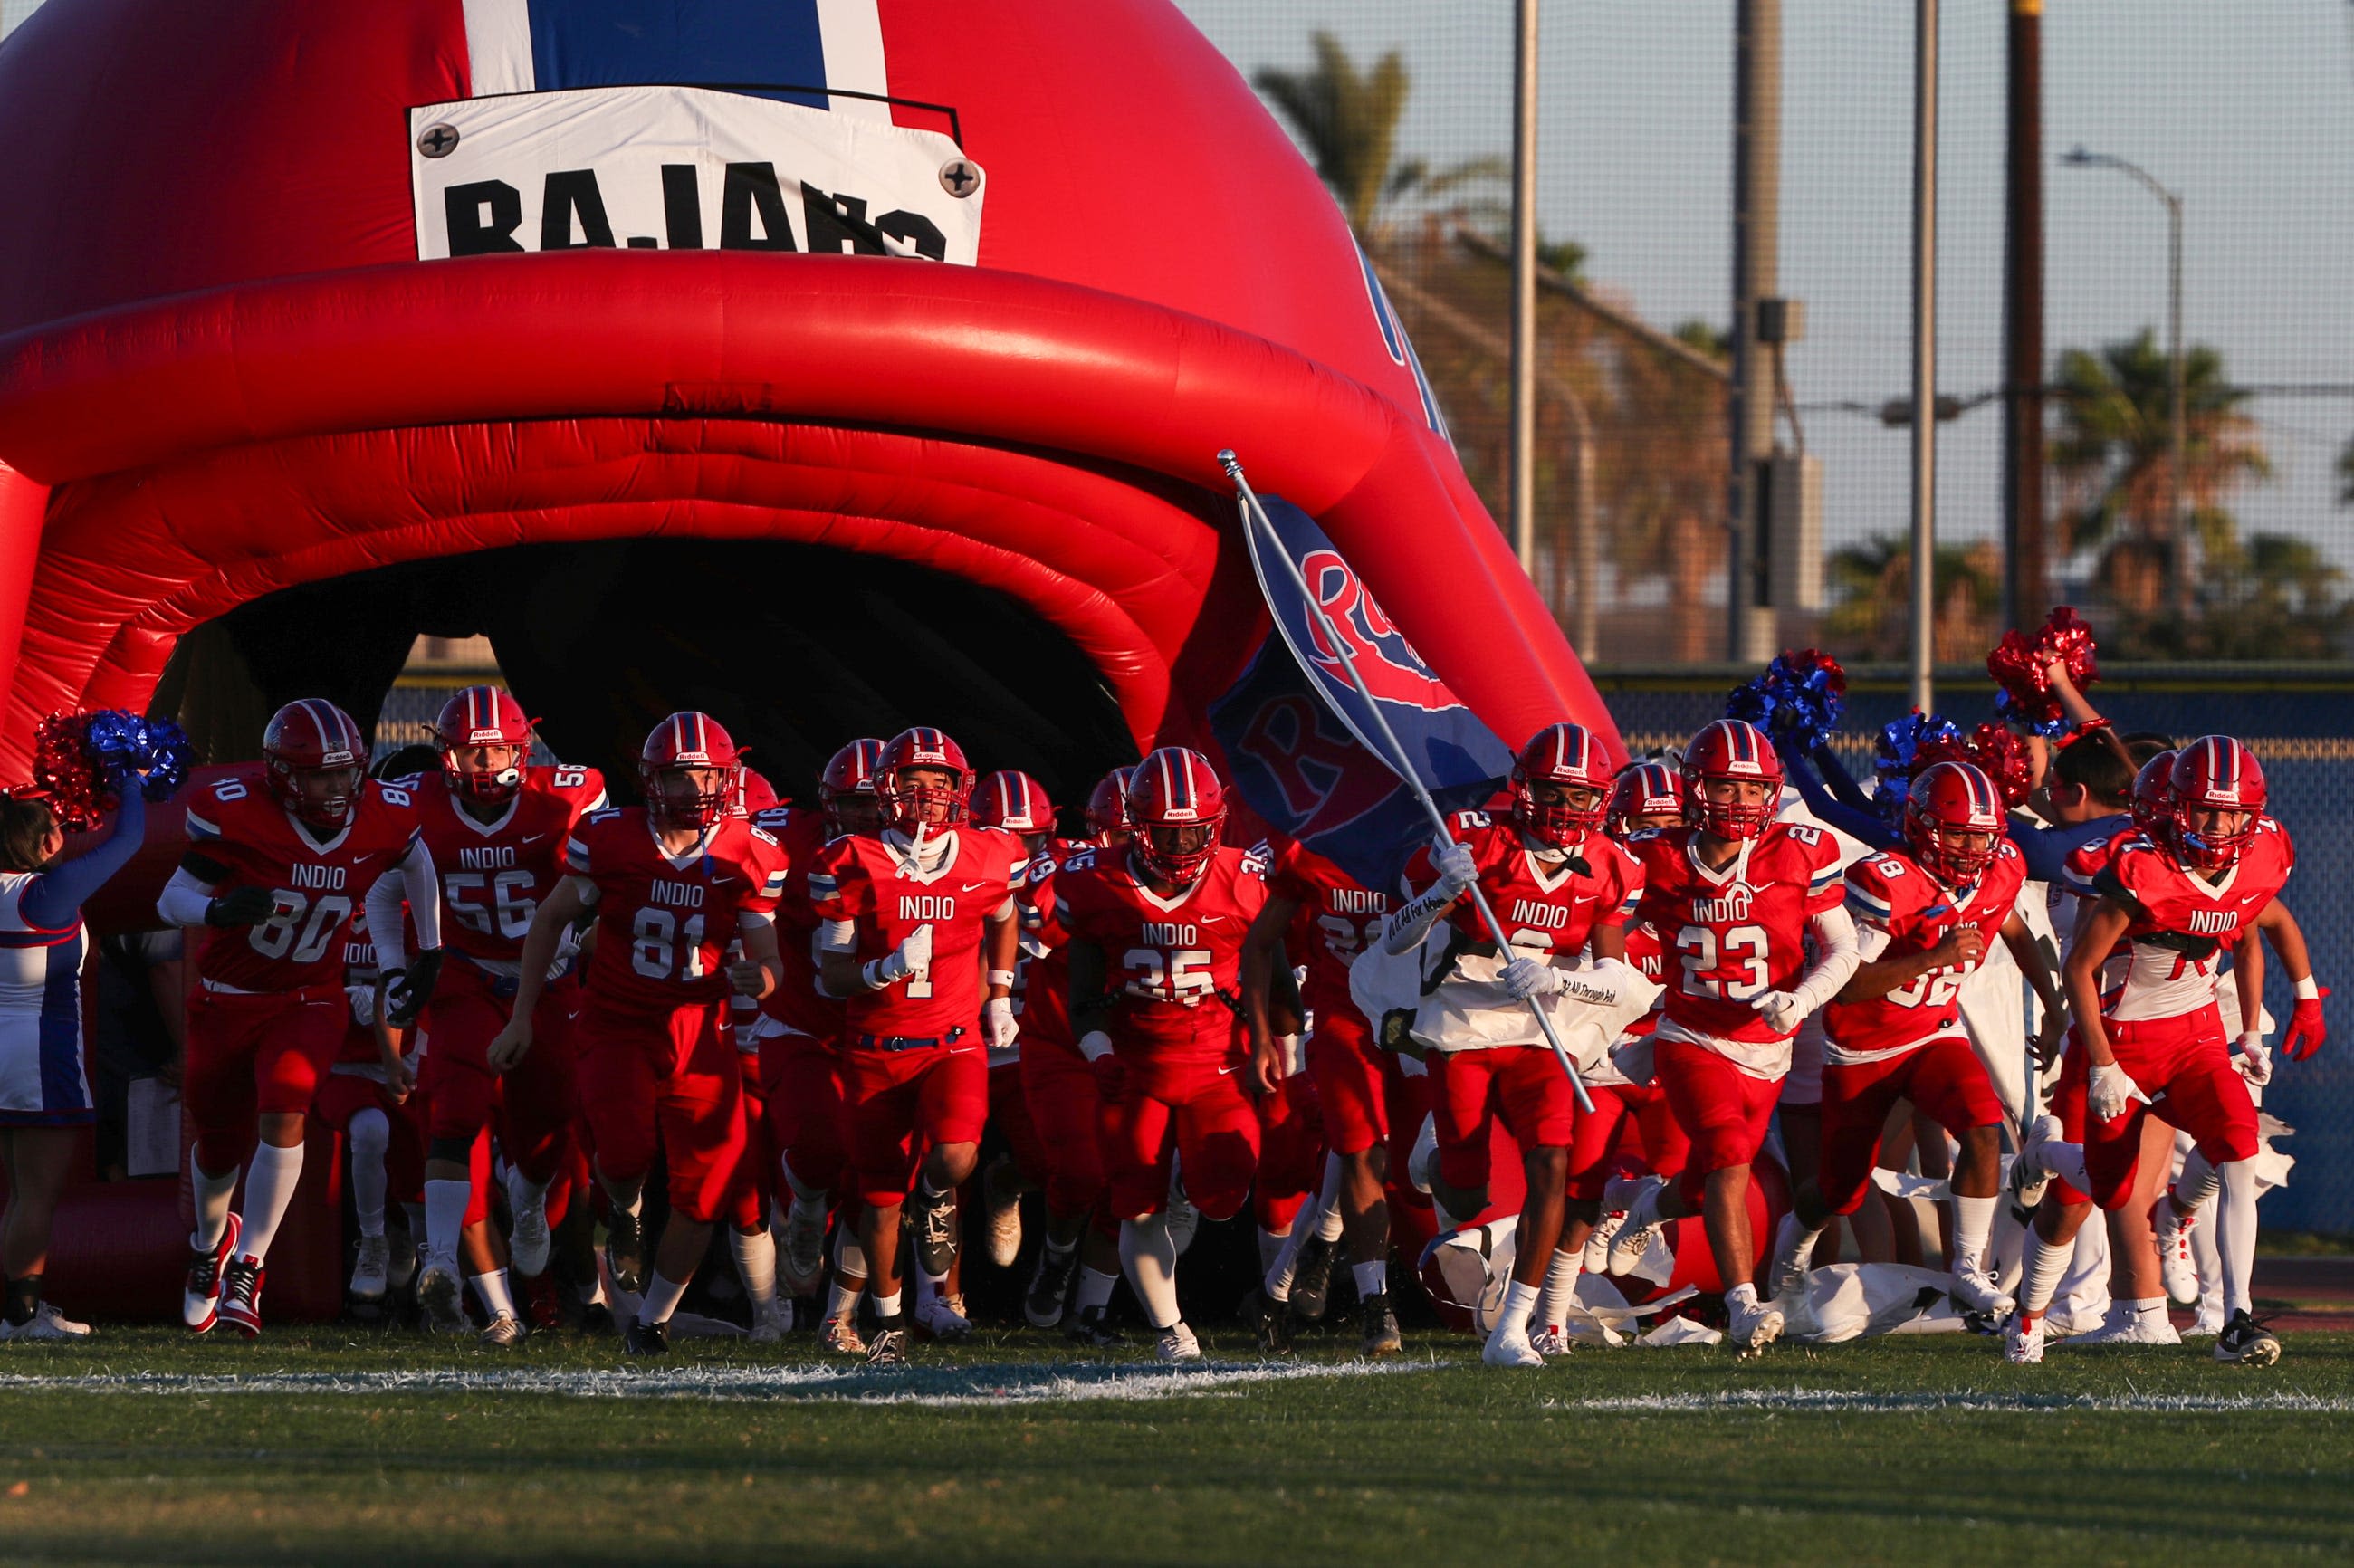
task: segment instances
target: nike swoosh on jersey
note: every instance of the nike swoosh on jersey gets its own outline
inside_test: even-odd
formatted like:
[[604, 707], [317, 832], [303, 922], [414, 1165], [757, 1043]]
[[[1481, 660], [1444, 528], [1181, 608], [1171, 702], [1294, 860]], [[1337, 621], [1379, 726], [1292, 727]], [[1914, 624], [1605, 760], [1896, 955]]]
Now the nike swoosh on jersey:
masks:
[[961, 891], [969, 893], [986, 889], [990, 885], [985, 883], [961, 885]]

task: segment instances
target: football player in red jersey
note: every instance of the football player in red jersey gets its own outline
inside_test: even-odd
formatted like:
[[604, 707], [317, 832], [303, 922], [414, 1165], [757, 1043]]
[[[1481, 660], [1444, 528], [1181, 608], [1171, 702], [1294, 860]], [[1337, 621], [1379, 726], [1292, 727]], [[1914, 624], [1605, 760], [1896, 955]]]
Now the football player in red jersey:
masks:
[[1992, 780], [1970, 763], [1947, 760], [1926, 768], [1911, 784], [1901, 825], [1907, 848], [1858, 860], [1847, 873], [1849, 912], [1858, 927], [1860, 968], [1827, 1010], [1820, 1162], [1816, 1176], [1799, 1185], [1777, 1238], [1770, 1280], [1775, 1296], [1803, 1286], [1808, 1258], [1831, 1215], [1853, 1213], [1865, 1196], [1889, 1115], [1900, 1098], [1925, 1112], [1958, 1139], [1962, 1152], [1950, 1181], [1956, 1210], [1952, 1298], [1966, 1311], [1999, 1316], [2014, 1306], [1984, 1266], [1999, 1188], [2001, 1102], [1961, 1022], [1956, 998], [1993, 938], [1999, 936], [2037, 994], [2048, 1034], [2043, 1052], [2056, 1045], [2061, 1002], [2051, 969], [2016, 906], [2025, 878], [2024, 859], [2005, 834], [2007, 813]]
[[[1002, 1132], [1007, 1147], [983, 1169], [981, 1183], [990, 1260], [999, 1267], [1012, 1267], [1017, 1260], [1023, 1239], [1021, 1196], [1042, 1189], [1045, 1171], [1045, 1153], [1026, 1103], [1019, 1065], [1029, 1032], [1029, 1005], [1036, 966], [1049, 952], [1039, 932], [1024, 920], [1010, 1002], [1023, 1038], [1013, 1045], [990, 1052], [989, 1124]], [[975, 825], [1011, 833], [1022, 842], [1026, 861], [1015, 888], [1018, 911], [1030, 863], [1066, 844], [1055, 834], [1055, 809], [1044, 788], [1024, 772], [1003, 770], [984, 777], [976, 789], [971, 809]]]
[[[2269, 1077], [2269, 1055], [2259, 1029], [2262, 969], [2255, 946], [2259, 932], [2272, 935], [2303, 1002], [2313, 985], [2307, 953], [2276, 897], [2294, 868], [2296, 852], [2285, 829], [2264, 812], [2268, 789], [2253, 752], [2230, 736], [2208, 736], [2179, 750], [2169, 768], [2169, 809], [2154, 834], [2137, 834], [2117, 845], [2093, 882], [2099, 897], [2084, 916], [2063, 969], [2076, 1021], [2062, 1078], [2062, 1104], [2078, 1085], [2084, 1103], [2082, 1147], [2031, 1136], [2020, 1160], [2064, 1181], [2057, 1222], [2031, 1229], [2019, 1308], [2005, 1350], [2014, 1362], [2041, 1360], [2044, 1312], [2085, 1209], [2077, 1193], [2107, 1210], [2131, 1199], [2144, 1121], [2152, 1107], [2190, 1134], [2221, 1197], [2216, 1219], [2228, 1318], [2213, 1351], [2217, 1360], [2271, 1365], [2281, 1354], [2278, 1340], [2252, 1316], [2258, 1128], [2247, 1082]], [[2245, 1068], [2234, 1066], [2214, 996], [2222, 948], [2228, 944], [2234, 950]], [[2120, 943], [2128, 950], [2122, 986], [2103, 997], [2101, 966]], [[2320, 1029], [2317, 995], [2310, 1027]]]
[[519, 985], [522, 949], [539, 904], [563, 879], [562, 848], [581, 815], [607, 806], [603, 777], [593, 768], [529, 766], [534, 726], [514, 697], [496, 686], [478, 685], [456, 691], [441, 709], [434, 730], [440, 768], [408, 783], [416, 798], [422, 832], [439, 874], [450, 960], [424, 1021], [420, 1086], [429, 1097], [430, 1136], [425, 1173], [426, 1252], [417, 1296], [429, 1329], [453, 1332], [463, 1327], [458, 1248], [468, 1209], [478, 1202], [470, 1174], [472, 1146], [497, 1112], [499, 1139], [510, 1164], [512, 1268], [525, 1281], [546, 1275], [552, 1247], [546, 1213], [546, 1192], [564, 1157], [576, 1095], [567, 1026], [577, 1007], [577, 982], [568, 975], [544, 983], [533, 1030], [536, 1045], [503, 1075], [491, 1068], [487, 1049], [507, 1022]]
[[[819, 987], [821, 917], [811, 903], [807, 872], [827, 842], [846, 834], [872, 835], [881, 831], [874, 779], [885, 745], [880, 738], [862, 737], [843, 745], [826, 763], [818, 786], [819, 810], [783, 807], [758, 819], [780, 841], [796, 869], [776, 913], [784, 972], [782, 982], [763, 1002], [760, 1072], [766, 1111], [789, 1197], [781, 1244], [783, 1279], [790, 1295], [811, 1298], [822, 1284], [828, 1218], [838, 1203], [853, 1202], [841, 1134], [842, 1084], [839, 1050], [845, 1029], [843, 1004]], [[824, 1349], [864, 1356], [867, 1348], [855, 1329], [855, 1303], [866, 1278], [854, 1216], [845, 1219], [837, 1238], [835, 1272], [827, 1304], [816, 1319]]]
[[[189, 847], [156, 906], [167, 922], [207, 928], [197, 955], [198, 990], [189, 998], [184, 1100], [196, 1133], [190, 1161], [196, 1220], [183, 1319], [200, 1333], [223, 1318], [249, 1339], [258, 1335], [265, 1256], [300, 1179], [306, 1114], [346, 1034], [343, 930], [363, 905], [376, 942], [388, 1023], [405, 1028], [429, 997], [440, 965], [437, 886], [408, 793], [366, 779], [366, 744], [354, 720], [332, 703], [306, 698], [281, 708], [265, 730], [262, 761], [195, 789], [186, 821]], [[414, 911], [419, 952], [413, 963], [404, 951], [403, 896]], [[249, 1156], [244, 1210], [232, 1216], [229, 1202]]]
[[1836, 842], [1820, 828], [1775, 821], [1784, 774], [1770, 741], [1744, 721], [1725, 719], [1704, 727], [1687, 748], [1682, 766], [1689, 825], [1634, 838], [1629, 846], [1643, 868], [1645, 889], [1637, 915], [1658, 929], [1670, 972], [1663, 1016], [1652, 1038], [1659, 1081], [1693, 1147], [1675, 1186], [1649, 1185], [1629, 1203], [1628, 1227], [1701, 1213], [1725, 1294], [1732, 1340], [1746, 1355], [1780, 1336], [1783, 1314], [1758, 1298], [1753, 1278], [1757, 1258], [1747, 1208], [1750, 1166], [1764, 1140], [1799, 1022], [1843, 989], [1859, 963], [1854, 926], [1844, 906], [1844, 881]]
[[[1509, 816], [1469, 828], [1460, 842], [1420, 851], [1407, 867], [1407, 880], [1426, 888], [1389, 921], [1384, 939], [1391, 953], [1414, 952], [1441, 918], [1450, 923], [1441, 986], [1460, 988], [1470, 1028], [1430, 1042], [1438, 1156], [1435, 1197], [1451, 1213], [1475, 1213], [1485, 1208], [1493, 1122], [1500, 1118], [1524, 1156], [1528, 1187], [1518, 1223], [1513, 1278], [1482, 1354], [1490, 1365], [1542, 1366], [1527, 1330], [1563, 1238], [1570, 1148], [1578, 1114], [1574, 1089], [1527, 1004], [1534, 999], [1614, 990], [1625, 969], [1624, 925], [1643, 888], [1639, 868], [1602, 830], [1614, 783], [1611, 764], [1599, 740], [1579, 725], [1556, 723], [1532, 736], [1514, 761]], [[1496, 952], [1476, 904], [1463, 896], [1475, 883], [1511, 937], [1511, 956]], [[1578, 1235], [1576, 1251], [1564, 1254], [1573, 1280], [1585, 1237]]]
[[1127, 790], [1132, 769], [1117, 767], [1108, 771], [1091, 790], [1083, 813], [1090, 841], [1098, 848], [1124, 848], [1132, 838], [1136, 827], [1129, 810]]
[[388, 1193], [395, 1188], [412, 1192], [421, 1177], [421, 1156], [413, 1124], [402, 1108], [413, 1085], [414, 1065], [406, 1054], [401, 1035], [380, 1025], [376, 1009], [377, 964], [362, 912], [345, 929], [344, 975], [350, 1020], [338, 1057], [322, 1080], [313, 1107], [323, 1126], [346, 1139], [348, 1171], [359, 1238], [347, 1295], [363, 1308], [380, 1305], [390, 1289], [391, 1258], [386, 1224]]
[[879, 1320], [868, 1361], [880, 1367], [904, 1363], [907, 1340], [897, 1255], [902, 1209], [914, 1187], [917, 1262], [928, 1291], [918, 1290], [936, 1337], [963, 1337], [970, 1324], [938, 1300], [957, 1253], [955, 1191], [972, 1172], [987, 1111], [987, 1050], [1012, 1044], [1018, 1032], [1009, 1001], [1020, 935], [1012, 891], [1025, 856], [1019, 840], [966, 821], [975, 779], [960, 747], [938, 729], [918, 726], [888, 741], [875, 773], [882, 833], [839, 838], [825, 847], [810, 876], [812, 905], [821, 918], [822, 976], [827, 992], [845, 999], [843, 1135], [865, 1208], [861, 1238]]
[[1244, 1088], [1250, 1048], [1239, 1015], [1241, 956], [1246, 934], [1266, 901], [1263, 866], [1244, 851], [1219, 843], [1226, 814], [1224, 787], [1204, 756], [1183, 748], [1164, 747], [1136, 766], [1126, 793], [1135, 836], [1127, 849], [1079, 849], [1058, 869], [1053, 888], [1054, 916], [1067, 932], [1071, 1012], [1081, 1054], [1095, 1066], [1106, 1104], [1103, 1128], [1110, 1212], [1120, 1220], [1119, 1250], [1124, 1269], [1158, 1336], [1157, 1353], [1164, 1362], [1200, 1360], [1199, 1343], [1179, 1311], [1175, 1279], [1178, 1249], [1168, 1219], [1172, 1145], [1182, 1167], [1186, 1197], [1204, 1217], [1222, 1221], [1238, 1212], [1249, 1195], [1258, 1155], [1260, 1121]]
[[[1244, 993], [1254, 1049], [1254, 1072], [1260, 1095], [1274, 1096], [1284, 1088], [1279, 1043], [1269, 1020], [1278, 970], [1289, 970], [1285, 941], [1299, 921], [1311, 922], [1314, 938], [1304, 945], [1307, 976], [1300, 1000], [1313, 1019], [1305, 1058], [1330, 1150], [1341, 1161], [1340, 1202], [1345, 1245], [1363, 1311], [1362, 1348], [1368, 1356], [1395, 1354], [1403, 1348], [1386, 1289], [1390, 1234], [1386, 1197], [1393, 1103], [1401, 1100], [1403, 1079], [1395, 1054], [1374, 1044], [1372, 1026], [1349, 995], [1348, 967], [1379, 932], [1393, 901], [1388, 894], [1365, 887], [1328, 859], [1285, 837], [1273, 847], [1266, 903], [1253, 925], [1243, 959]], [[1276, 1323], [1262, 1325], [1262, 1343], [1277, 1349], [1283, 1339], [1278, 1308]]]
[[[660, 1354], [667, 1350], [667, 1324], [708, 1246], [712, 1226], [731, 1210], [744, 1133], [741, 1074], [732, 1039], [730, 992], [762, 998], [776, 987], [780, 967], [771, 915], [783, 891], [789, 865], [778, 841], [739, 813], [741, 757], [725, 729], [706, 715], [687, 710], [664, 718], [647, 736], [639, 760], [643, 807], [598, 810], [579, 820], [564, 849], [563, 879], [540, 903], [522, 948], [513, 1013], [486, 1053], [493, 1072], [508, 1072], [535, 1047], [537, 1010], [565, 931], [593, 909], [598, 929], [573, 1033], [578, 1086], [595, 1148], [595, 1169], [610, 1200], [608, 1263], [620, 1289], [642, 1289], [640, 1309], [624, 1332], [629, 1354]], [[667, 1165], [670, 1210], [649, 1275], [645, 1274], [641, 1199], [658, 1139]], [[727, 962], [729, 944], [741, 940], [745, 959]]]

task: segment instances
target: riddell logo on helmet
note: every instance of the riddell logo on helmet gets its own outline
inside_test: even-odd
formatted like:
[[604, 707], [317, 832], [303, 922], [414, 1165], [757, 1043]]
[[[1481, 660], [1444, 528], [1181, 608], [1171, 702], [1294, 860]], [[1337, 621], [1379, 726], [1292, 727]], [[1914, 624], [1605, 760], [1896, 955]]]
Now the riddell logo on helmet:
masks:
[[327, 750], [322, 756], [319, 766], [323, 768], [333, 768], [352, 765], [355, 759], [355, 755], [347, 749], [339, 749]]
[[709, 762], [708, 753], [700, 750], [691, 751], [681, 750], [673, 758], [673, 765], [702, 765]]
[[495, 728], [478, 728], [468, 731], [466, 739], [469, 745], [490, 745], [504, 743], [504, 737], [501, 731]]

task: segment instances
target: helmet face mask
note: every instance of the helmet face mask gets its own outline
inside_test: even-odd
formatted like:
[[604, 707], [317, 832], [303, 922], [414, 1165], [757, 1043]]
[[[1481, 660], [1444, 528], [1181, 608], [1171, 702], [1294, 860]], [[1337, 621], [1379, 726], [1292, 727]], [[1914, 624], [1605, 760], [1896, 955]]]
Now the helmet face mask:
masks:
[[684, 710], [662, 721], [650, 733], [640, 755], [639, 782], [649, 818], [655, 827], [665, 832], [705, 831], [736, 810], [743, 798], [741, 755], [726, 730], [706, 715]]
[[512, 696], [495, 686], [464, 687], [448, 699], [435, 725], [435, 743], [440, 753], [444, 774], [453, 792], [487, 805], [504, 804], [518, 791], [532, 740], [533, 723]]
[[1685, 798], [1677, 772], [1661, 761], [1644, 761], [1624, 770], [1615, 786], [1606, 818], [1606, 831], [1614, 838], [1624, 839], [1636, 832], [1681, 826], [1685, 816]]
[[1727, 719], [1714, 722], [1699, 733], [1687, 751], [1682, 766], [1687, 823], [1708, 836], [1728, 842], [1759, 838], [1777, 815], [1784, 774], [1776, 754], [1765, 735], [1744, 721]]
[[2178, 750], [2169, 771], [2175, 854], [2183, 864], [2200, 872], [2217, 873], [2229, 869], [2256, 836], [2267, 799], [2267, 783], [2253, 752], [2233, 737], [2209, 735]]
[[958, 744], [937, 728], [915, 726], [886, 742], [873, 774], [882, 825], [909, 834], [953, 825], [965, 819], [975, 783], [974, 774]]
[[1513, 821], [1527, 836], [1551, 847], [1575, 849], [1588, 834], [1602, 831], [1611, 796], [1612, 779], [1603, 748], [1582, 726], [1558, 723], [1537, 732], [1516, 757], [1511, 778]]
[[1114, 849], [1125, 846], [1134, 834], [1134, 823], [1128, 805], [1129, 768], [1116, 768], [1108, 771], [1093, 789], [1087, 800], [1085, 814], [1087, 834], [1100, 848]]
[[1948, 761], [1934, 764], [1911, 782], [1903, 821], [1903, 835], [1913, 858], [1949, 888], [1975, 885], [1993, 862], [2007, 822], [2000, 795], [1984, 771], [1968, 763]]
[[1133, 830], [1132, 851], [1138, 862], [1157, 882], [1180, 887], [1193, 886], [1207, 872], [1216, 854], [1227, 810], [1222, 785], [1205, 757], [1188, 748], [1162, 747], [1143, 759], [1130, 776], [1126, 802]]
[[365, 777], [366, 746], [355, 722], [335, 704], [307, 698], [285, 705], [270, 721], [262, 744], [266, 778], [270, 793], [295, 818], [312, 827], [334, 832], [348, 824], [356, 808]]

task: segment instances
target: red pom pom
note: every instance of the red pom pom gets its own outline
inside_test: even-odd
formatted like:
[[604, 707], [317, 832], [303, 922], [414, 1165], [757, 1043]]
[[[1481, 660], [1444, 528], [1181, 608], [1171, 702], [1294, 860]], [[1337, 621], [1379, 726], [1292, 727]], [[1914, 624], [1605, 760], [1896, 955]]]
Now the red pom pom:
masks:
[[2056, 607], [2031, 641], [2015, 629], [2008, 630], [1986, 661], [1988, 673], [2015, 705], [2015, 716], [2039, 729], [2065, 721], [2061, 705], [2051, 690], [2046, 668], [2056, 660], [2063, 665], [2070, 682], [2080, 690], [2099, 680], [2095, 646], [2091, 630], [2071, 606]]
[[58, 824], [69, 833], [86, 831], [97, 825], [116, 802], [111, 789], [90, 765], [84, 740], [86, 715], [76, 713], [54, 715], [43, 720], [37, 728], [33, 773], [36, 784], [46, 795]]
[[2014, 809], [2024, 803], [2031, 791], [2031, 768], [2025, 744], [2014, 731], [1999, 724], [1988, 723], [1978, 726], [1965, 746], [1968, 759], [1980, 768], [1995, 785], [2007, 808]]

